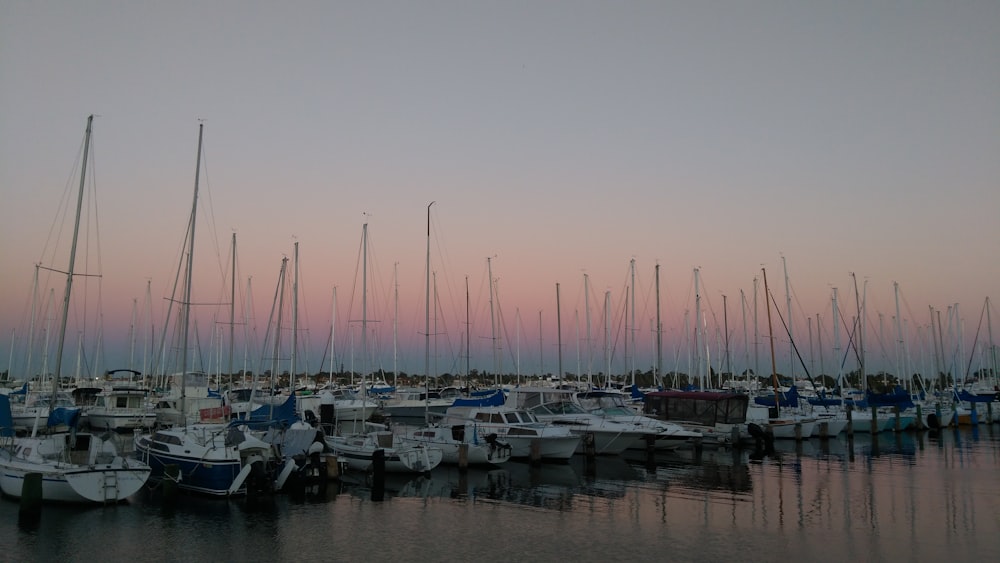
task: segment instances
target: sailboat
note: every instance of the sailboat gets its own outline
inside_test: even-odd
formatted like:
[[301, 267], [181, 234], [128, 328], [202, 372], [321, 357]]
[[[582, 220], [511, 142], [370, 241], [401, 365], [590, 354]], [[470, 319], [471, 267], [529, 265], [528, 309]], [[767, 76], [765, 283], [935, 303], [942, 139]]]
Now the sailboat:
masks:
[[189, 220], [183, 269], [185, 277], [180, 305], [181, 362], [180, 393], [177, 404], [181, 417], [180, 425], [156, 430], [152, 435], [137, 435], [134, 440], [136, 457], [148, 464], [152, 470], [151, 480], [159, 481], [165, 478], [167, 466], [176, 466], [179, 471], [178, 487], [193, 492], [220, 497], [257, 492], [269, 492], [274, 481], [268, 474], [267, 465], [273, 454], [271, 445], [252, 435], [246, 426], [231, 426], [225, 423], [207, 424], [188, 424], [187, 413], [188, 370], [187, 365], [188, 336], [190, 325], [191, 291], [199, 176], [201, 165], [203, 124], [200, 124], [193, 204]]
[[[4, 494], [18, 498], [22, 496], [26, 475], [39, 473], [42, 477], [41, 496], [43, 501], [116, 503], [136, 493], [146, 482], [150, 475], [150, 467], [143, 462], [125, 457], [118, 453], [112, 434], [94, 435], [74, 431], [80, 416], [79, 409], [62, 410], [70, 415], [66, 422], [71, 431], [45, 434], [38, 434], [38, 420], [30, 437], [15, 438], [8, 396], [0, 398], [0, 476], [0, 489]], [[75, 222], [66, 281], [53, 382], [53, 400], [60, 379], [62, 359], [71, 296], [93, 118], [92, 114], [87, 121]], [[54, 423], [59, 409], [53, 408], [48, 414], [48, 423]]]
[[[467, 431], [465, 422], [451, 423], [441, 423], [440, 419], [452, 405], [458, 393], [458, 389], [450, 388], [457, 394], [449, 396], [444, 393], [435, 393], [429, 390], [430, 372], [430, 281], [431, 264], [430, 259], [430, 210], [432, 203], [427, 206], [427, 255], [426, 266], [428, 290], [426, 294], [425, 315], [425, 387], [424, 391], [414, 390], [408, 402], [405, 395], [394, 405], [386, 405], [386, 409], [397, 409], [393, 412], [404, 413], [407, 406], [414, 408], [422, 408], [423, 424], [418, 427], [404, 430], [402, 443], [442, 449], [444, 463], [454, 464], [487, 465], [498, 465], [509, 460], [513, 451], [510, 445], [498, 440], [497, 435], [491, 434], [485, 439], [480, 439], [474, 422]], [[432, 415], [436, 421], [431, 420]]]
[[[372, 467], [376, 456], [384, 456], [386, 472], [428, 472], [441, 463], [443, 454], [440, 448], [423, 444], [408, 444], [399, 442], [392, 431], [388, 430], [384, 425], [366, 422], [366, 431], [345, 436], [337, 435], [325, 437], [325, 442], [350, 469], [365, 471]], [[365, 377], [368, 371], [367, 366], [368, 351], [367, 346], [367, 277], [368, 257], [367, 246], [368, 226], [365, 222], [362, 231], [362, 354], [363, 361], [361, 390], [365, 393]], [[362, 399], [368, 399], [363, 393]]]

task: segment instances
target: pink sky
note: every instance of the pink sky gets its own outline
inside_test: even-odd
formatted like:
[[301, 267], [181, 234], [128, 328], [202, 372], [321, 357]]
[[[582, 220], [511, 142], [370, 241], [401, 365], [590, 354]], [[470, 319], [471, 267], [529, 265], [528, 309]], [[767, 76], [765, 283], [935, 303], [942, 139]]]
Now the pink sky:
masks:
[[[89, 271], [98, 271], [96, 240], [101, 244], [103, 365], [90, 370], [126, 367], [133, 302], [142, 308], [149, 279], [157, 333], [162, 329], [162, 303], [175, 273], [193, 189], [198, 118], [206, 123], [196, 301], [225, 301], [222, 277], [231, 232], [238, 232], [241, 290], [251, 276], [257, 332], [264, 332], [282, 257], [300, 242], [303, 363], [316, 372], [328, 335], [333, 287], [337, 288], [340, 323], [360, 319], [360, 274], [357, 267], [363, 222], [370, 226], [370, 300], [383, 370], [392, 367], [393, 268], [399, 271], [398, 366], [411, 374], [424, 372], [424, 307], [427, 204], [432, 207], [432, 259], [441, 305], [436, 372], [465, 371], [458, 348], [464, 335], [465, 276], [469, 276], [474, 368], [492, 367], [486, 257], [492, 258], [504, 328], [504, 370], [539, 371], [539, 310], [542, 315], [543, 370], [556, 371], [555, 283], [560, 283], [564, 370], [577, 370], [577, 316], [585, 334], [584, 272], [590, 277], [593, 372], [604, 370], [604, 293], [611, 291], [616, 372], [625, 369], [622, 314], [631, 258], [636, 260], [637, 369], [652, 365], [653, 268], [660, 263], [665, 369], [687, 370], [686, 350], [680, 353], [685, 312], [694, 315], [693, 270], [699, 268], [713, 364], [719, 366], [714, 333], [723, 321], [722, 295], [727, 295], [734, 368], [743, 369], [741, 289], [752, 299], [753, 280], [766, 265], [771, 289], [785, 315], [784, 257], [788, 263], [795, 340], [808, 349], [808, 317], [830, 331], [831, 287], [839, 287], [844, 314], [854, 315], [852, 271], [868, 283], [868, 341], [874, 345], [881, 320], [886, 350], [867, 346], [870, 364], [890, 369], [895, 361], [893, 281], [899, 282], [911, 361], [920, 364], [930, 306], [943, 311], [958, 303], [966, 364], [985, 298], [1000, 293], [998, 163], [1000, 77], [993, 71], [1000, 44], [994, 32], [1000, 11], [995, 5], [892, 7], [804, 6], [748, 10], [740, 5], [610, 5], [557, 3], [453, 8], [341, 5], [292, 10], [266, 4], [234, 13], [221, 3], [191, 15], [185, 6], [0, 7], [0, 130], [0, 183], [6, 214], [1, 230], [0, 350], [18, 372], [24, 361], [34, 263], [65, 270], [68, 231], [47, 243], [62, 197], [74, 198], [85, 118], [96, 112], [93, 152], [99, 232], [89, 223]], [[63, 372], [76, 370], [76, 336], [70, 336]], [[822, 334], [827, 373], [832, 371], [832, 333]], [[340, 352], [351, 350], [346, 324], [337, 330]], [[207, 317], [199, 323], [205, 356], [210, 356]], [[789, 371], [787, 344], [781, 343], [777, 369]], [[262, 362], [259, 350], [250, 353], [251, 366]]]

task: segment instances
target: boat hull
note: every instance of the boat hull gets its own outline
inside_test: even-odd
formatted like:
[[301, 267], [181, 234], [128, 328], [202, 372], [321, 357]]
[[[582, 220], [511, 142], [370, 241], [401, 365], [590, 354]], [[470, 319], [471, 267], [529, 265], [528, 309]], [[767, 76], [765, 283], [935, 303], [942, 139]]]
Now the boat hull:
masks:
[[26, 474], [39, 473], [42, 477], [42, 500], [48, 502], [85, 503], [119, 502], [139, 491], [150, 476], [150, 468], [141, 466], [122, 457], [118, 463], [69, 468], [48, 468], [39, 464], [23, 463], [7, 458], [0, 460], [0, 488], [4, 494], [16, 498], [21, 498]]
[[436, 447], [416, 446], [408, 447], [382, 447], [349, 437], [327, 437], [326, 443], [336, 454], [339, 460], [345, 463], [349, 469], [357, 471], [370, 471], [374, 466], [375, 452], [381, 450], [383, 454], [385, 472], [393, 473], [420, 473], [429, 471], [441, 463], [443, 458], [443, 453], [441, 449]]

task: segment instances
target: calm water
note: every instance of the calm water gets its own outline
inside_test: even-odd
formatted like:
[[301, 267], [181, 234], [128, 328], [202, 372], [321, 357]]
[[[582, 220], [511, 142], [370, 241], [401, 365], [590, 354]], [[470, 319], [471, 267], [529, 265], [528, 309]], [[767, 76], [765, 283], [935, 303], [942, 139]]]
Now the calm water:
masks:
[[385, 501], [374, 502], [362, 476], [327, 488], [326, 495], [295, 499], [283, 495], [262, 506], [181, 495], [172, 509], [164, 506], [156, 491], [139, 493], [126, 505], [90, 508], [45, 506], [40, 523], [31, 529], [18, 523], [18, 504], [9, 499], [0, 500], [0, 560], [90, 561], [94, 560], [197, 561], [423, 561], [442, 560], [481, 561], [562, 560], [778, 561], [799, 558], [809, 561], [1000, 561], [1000, 426], [970, 430], [871, 437], [781, 444], [776, 457], [752, 462], [749, 452], [679, 452], [646, 459], [644, 453], [597, 460], [591, 465], [578, 455], [569, 465], [547, 465], [536, 469], [515, 461], [498, 470], [471, 470], [463, 476], [455, 468], [439, 467], [428, 477], [387, 477]]

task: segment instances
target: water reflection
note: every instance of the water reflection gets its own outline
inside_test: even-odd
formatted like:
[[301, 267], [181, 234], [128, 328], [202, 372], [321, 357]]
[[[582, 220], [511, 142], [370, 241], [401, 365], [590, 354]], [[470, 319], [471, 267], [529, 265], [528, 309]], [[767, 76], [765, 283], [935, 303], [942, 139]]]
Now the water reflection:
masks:
[[[265, 502], [226, 501], [183, 495], [171, 506], [164, 503], [158, 491], [146, 491], [115, 507], [45, 507], [36, 528], [17, 527], [18, 502], [0, 499], [0, 517], [10, 522], [0, 532], [8, 560], [77, 560], [94, 549], [94, 537], [113, 547], [115, 559], [188, 560], [229, 559], [270, 560], [391, 558], [395, 561], [470, 559], [481, 561], [588, 559], [653, 559], [770, 561], [795, 558], [811, 561], [882, 560], [1000, 560], [1000, 454], [999, 427], [983, 427], [978, 430], [869, 435], [777, 443], [773, 454], [751, 461], [750, 452], [727, 449], [647, 453], [631, 450], [621, 457], [573, 458], [569, 464], [533, 466], [515, 461], [496, 469], [440, 467], [425, 475], [387, 475], [383, 502], [373, 502], [371, 485], [364, 474], [348, 474], [342, 482], [297, 496], [279, 495]], [[504, 537], [491, 536], [498, 550], [482, 552], [472, 543], [456, 545], [439, 539], [482, 535], [484, 531], [504, 530]]]

